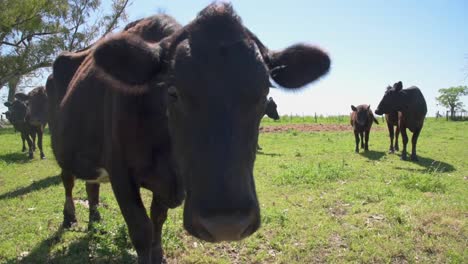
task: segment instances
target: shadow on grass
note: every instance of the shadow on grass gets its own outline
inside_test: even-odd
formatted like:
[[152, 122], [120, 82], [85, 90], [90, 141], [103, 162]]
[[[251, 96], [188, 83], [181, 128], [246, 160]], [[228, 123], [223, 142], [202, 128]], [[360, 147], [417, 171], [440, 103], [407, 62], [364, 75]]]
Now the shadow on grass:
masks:
[[30, 160], [28, 156], [28, 152], [21, 153], [19, 152], [15, 152], [13, 153], [9, 153], [1, 155], [0, 156], [0, 160], [2, 160], [6, 162], [7, 163], [20, 163], [20, 164], [29, 162]]
[[367, 150], [369, 151], [359, 152], [360, 155], [365, 157], [371, 160], [380, 160], [385, 154], [385, 152], [381, 151]]
[[[37, 263], [136, 263], [136, 257], [130, 254], [124, 249], [120, 250], [117, 255], [105, 245], [99, 245], [99, 253], [96, 253], [96, 249], [95, 232], [101, 232], [99, 231], [85, 231], [86, 235], [67, 245], [63, 245], [64, 241], [63, 235], [67, 232], [78, 232], [61, 227], [56, 232], [46, 239], [41, 242], [23, 257], [19, 257], [15, 259], [11, 259], [5, 262], [9, 264], [18, 263], [22, 264]], [[101, 233], [96, 236], [102, 235]]]
[[273, 157], [282, 156], [282, 154], [274, 153], [266, 153], [262, 151], [257, 151], [257, 154], [262, 155], [269, 156]]
[[47, 178], [36, 181], [35, 181], [28, 186], [19, 188], [19, 189], [5, 193], [0, 195], [0, 200], [13, 198], [24, 195], [31, 192], [47, 188], [53, 185], [56, 185], [62, 182], [60, 176], [52, 176]]
[[456, 170], [454, 166], [448, 163], [441, 161], [436, 160], [429, 158], [423, 157], [418, 155], [418, 157], [419, 161], [407, 161], [416, 164], [424, 168], [419, 169], [416, 169], [399, 167], [395, 167], [395, 169], [412, 171], [415, 172], [452, 172]]

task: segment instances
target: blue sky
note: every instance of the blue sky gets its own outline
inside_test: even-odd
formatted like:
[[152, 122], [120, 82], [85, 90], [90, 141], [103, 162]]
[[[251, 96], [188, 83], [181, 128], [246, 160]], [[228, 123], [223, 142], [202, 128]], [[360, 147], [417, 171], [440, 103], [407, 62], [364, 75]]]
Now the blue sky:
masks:
[[[468, 23], [468, 1], [313, 1], [307, 0], [299, 1], [233, 0], [233, 5], [245, 24], [249, 28], [271, 49], [281, 49], [296, 42], [306, 42], [320, 46], [329, 53], [332, 59], [332, 68], [328, 75], [299, 92], [288, 92], [277, 89], [271, 91], [281, 114], [311, 114], [316, 113], [330, 115], [350, 113], [350, 105], [368, 103], [375, 109], [381, 98], [387, 85], [401, 80], [406, 88], [415, 84], [423, 91], [428, 105], [430, 115], [443, 108], [436, 106], [435, 98], [438, 94], [438, 89], [453, 86], [468, 85], [468, 31], [466, 27]], [[129, 10], [130, 20], [150, 15], [161, 9], [173, 16], [184, 25], [194, 18], [197, 12], [212, 1], [161, 0], [157, 1], [149, 1], [135, 0]], [[466, 96], [463, 101], [468, 105]]]
[[[247, 27], [251, 29], [271, 50], [281, 49], [297, 42], [305, 42], [320, 46], [330, 54], [332, 61], [332, 68], [328, 75], [298, 92], [290, 92], [278, 89], [271, 89], [271, 94], [277, 103], [280, 114], [322, 114], [326, 115], [347, 114], [351, 111], [349, 106], [365, 103], [370, 104], [374, 111], [382, 96], [387, 85], [401, 80], [405, 88], [414, 85], [421, 89], [428, 104], [428, 115], [433, 116], [437, 110], [445, 111], [436, 105], [435, 98], [438, 94], [438, 89], [453, 86], [468, 85], [468, 16], [468, 1], [403, 1], [343, 1], [320, 1], [302, 0], [298, 1], [234, 0], [233, 5]], [[161, 0], [155, 1], [135, 0], [128, 10], [130, 21], [157, 13], [161, 10], [175, 17], [180, 23], [185, 24], [192, 20], [200, 10], [213, 1]], [[464, 97], [463, 101], [468, 107], [468, 97]]]

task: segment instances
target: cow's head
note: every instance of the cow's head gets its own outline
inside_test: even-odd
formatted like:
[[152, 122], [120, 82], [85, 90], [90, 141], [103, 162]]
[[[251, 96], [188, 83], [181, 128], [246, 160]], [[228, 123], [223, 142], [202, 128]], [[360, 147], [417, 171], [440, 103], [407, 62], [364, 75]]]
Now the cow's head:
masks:
[[28, 115], [27, 120], [30, 124], [35, 125], [39, 125], [47, 123], [47, 95], [44, 87], [43, 86], [32, 89], [28, 94], [20, 93], [15, 94], [15, 98], [19, 100], [27, 103], [28, 109]]
[[355, 117], [356, 115], [356, 117], [355, 121], [361, 126], [365, 126], [369, 120], [370, 110], [370, 105], [360, 105], [356, 107], [353, 105], [351, 105], [351, 108], [353, 112], [356, 112]]
[[12, 125], [13, 124], [18, 124], [25, 121], [27, 114], [28, 111], [27, 106], [27, 102], [20, 100], [15, 100], [12, 102], [5, 102], [4, 105], [9, 108], [7, 112], [5, 112], [6, 117]]
[[397, 111], [400, 111], [402, 107], [401, 102], [402, 104], [402, 90], [403, 86], [401, 80], [393, 85], [393, 87], [389, 86], [388, 86], [386, 91], [375, 112], [378, 115], [386, 114]]
[[97, 46], [93, 55], [97, 70], [122, 90], [135, 93], [156, 90], [165, 91], [167, 119], [178, 175], [182, 177], [185, 186], [186, 198], [184, 212], [184, 226], [192, 235], [208, 241], [239, 240], [252, 234], [260, 226], [260, 214], [253, 176], [253, 172], [260, 121], [265, 111], [266, 96], [270, 86], [270, 77], [285, 89], [299, 88], [317, 79], [328, 72], [331, 60], [322, 50], [305, 44], [298, 44], [281, 51], [270, 51], [243, 25], [228, 3], [210, 5], [200, 13], [192, 23], [158, 43], [149, 43], [128, 34], [122, 34], [106, 40]]
[[280, 119], [279, 115], [277, 111], [277, 106], [272, 97], [270, 97], [267, 101], [266, 105], [265, 114], [270, 118], [274, 120], [278, 120]]

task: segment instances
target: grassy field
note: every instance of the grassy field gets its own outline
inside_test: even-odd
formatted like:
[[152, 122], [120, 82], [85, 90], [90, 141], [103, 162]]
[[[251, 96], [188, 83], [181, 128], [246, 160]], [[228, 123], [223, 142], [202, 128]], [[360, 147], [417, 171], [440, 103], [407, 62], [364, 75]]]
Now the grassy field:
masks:
[[[398, 154], [387, 154], [388, 136], [383, 124], [371, 135], [369, 152], [354, 154], [354, 137], [350, 131], [308, 133], [291, 130], [280, 133], [260, 134], [260, 145], [264, 148], [257, 156], [255, 175], [262, 216], [262, 226], [258, 232], [241, 242], [214, 244], [206, 243], [188, 236], [182, 227], [182, 209], [171, 210], [164, 228], [163, 242], [168, 263], [372, 263], [468, 263], [468, 122], [447, 122], [443, 120], [428, 119], [420, 137], [418, 148], [420, 162], [400, 161]], [[87, 229], [86, 193], [83, 182], [77, 182], [75, 189], [76, 208], [79, 224], [71, 229], [61, 230], [64, 191], [58, 176], [59, 171], [50, 149], [48, 135], [45, 140], [47, 160], [28, 160], [26, 154], [21, 152], [20, 136], [11, 129], [2, 129], [0, 133], [0, 263], [134, 263], [136, 256], [129, 240], [127, 230], [109, 185], [102, 186], [100, 211], [103, 219], [92, 232]], [[314, 118], [295, 117], [274, 123], [266, 119], [264, 125], [315, 122]], [[348, 118], [319, 118], [316, 123], [348, 123]], [[149, 204], [149, 193], [144, 190], [145, 203]]]

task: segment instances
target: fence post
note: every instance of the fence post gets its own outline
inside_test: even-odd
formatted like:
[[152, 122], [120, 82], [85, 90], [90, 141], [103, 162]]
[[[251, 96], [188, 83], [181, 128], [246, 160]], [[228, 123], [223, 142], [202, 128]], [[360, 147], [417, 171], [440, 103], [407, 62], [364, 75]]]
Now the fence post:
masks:
[[315, 111], [314, 115], [315, 123], [317, 123], [317, 115]]

